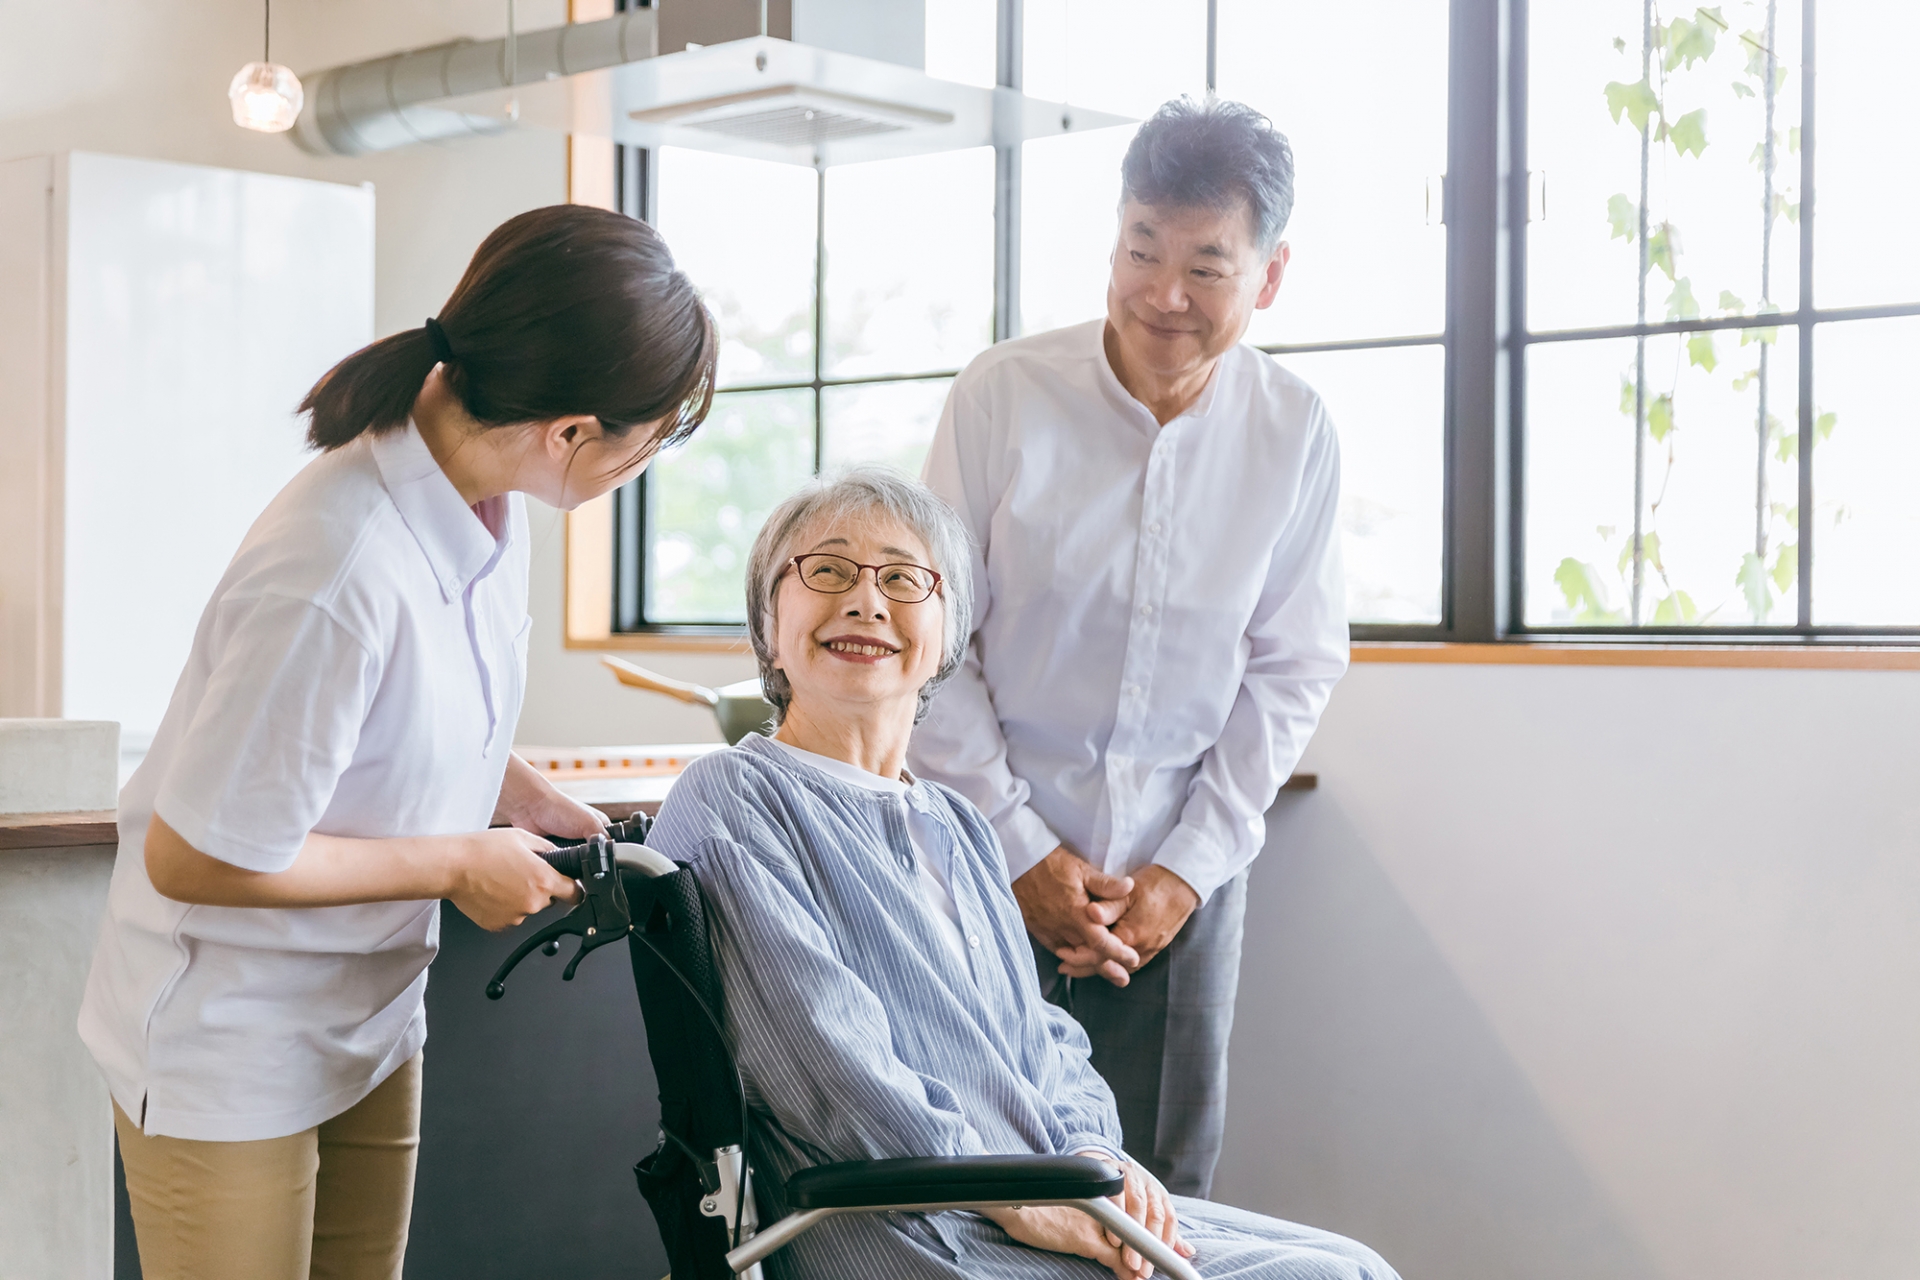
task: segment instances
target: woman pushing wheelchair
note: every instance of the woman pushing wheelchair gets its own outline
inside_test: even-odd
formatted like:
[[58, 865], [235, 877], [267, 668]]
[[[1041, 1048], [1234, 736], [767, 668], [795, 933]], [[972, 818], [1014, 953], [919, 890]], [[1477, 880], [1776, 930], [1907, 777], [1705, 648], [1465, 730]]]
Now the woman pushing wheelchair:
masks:
[[[751, 1102], [756, 1166], [778, 1186], [802, 1168], [843, 1160], [1020, 1153], [1094, 1155], [1125, 1170], [1123, 1208], [1213, 1280], [1397, 1280], [1391, 1268], [1368, 1247], [1332, 1234], [1168, 1192], [1125, 1154], [1112, 1092], [1089, 1064], [1087, 1036], [1068, 1014], [1042, 999], [1024, 926], [992, 827], [966, 799], [904, 769], [909, 737], [934, 690], [963, 660], [972, 624], [967, 536], [950, 509], [920, 484], [878, 468], [810, 485], [769, 517], [748, 562], [748, 626], [778, 729], [696, 762], [673, 787], [649, 843], [692, 867], [709, 901], [712, 944], [726, 992], [726, 1024]], [[821, 1223], [767, 1260], [772, 1275], [840, 1280], [983, 1277], [1145, 1280], [1153, 1268], [1078, 1209], [1034, 1206], [970, 1212], [844, 1216]]]

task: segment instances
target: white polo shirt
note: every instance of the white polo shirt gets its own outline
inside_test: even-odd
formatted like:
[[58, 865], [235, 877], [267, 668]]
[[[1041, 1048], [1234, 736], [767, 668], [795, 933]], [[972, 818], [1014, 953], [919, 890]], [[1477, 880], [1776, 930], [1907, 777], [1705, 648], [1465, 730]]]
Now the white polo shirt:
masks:
[[254, 523], [203, 614], [189, 658], [149, 753], [120, 795], [120, 847], [80, 1017], [80, 1031], [123, 1111], [149, 1134], [222, 1142], [273, 1138], [301, 1131], [348, 1110], [425, 1043], [425, 972], [438, 947], [438, 902], [427, 900], [301, 910], [191, 906], [160, 897], [145, 874], [144, 835], [155, 812], [196, 849], [243, 868], [271, 873], [290, 867], [309, 832], [364, 838], [457, 834], [487, 828], [496, 804], [525, 685], [528, 543], [523, 500], [517, 493], [468, 508], [411, 425], [360, 440], [311, 461]]

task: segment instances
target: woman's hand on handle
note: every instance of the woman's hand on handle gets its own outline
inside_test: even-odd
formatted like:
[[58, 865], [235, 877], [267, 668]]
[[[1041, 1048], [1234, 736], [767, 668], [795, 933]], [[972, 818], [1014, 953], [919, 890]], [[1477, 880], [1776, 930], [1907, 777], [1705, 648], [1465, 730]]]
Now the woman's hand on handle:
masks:
[[150, 822], [144, 849], [147, 877], [161, 896], [186, 903], [233, 907], [300, 908], [448, 898], [485, 929], [507, 929], [556, 900], [570, 903], [579, 897], [579, 887], [536, 855], [551, 846], [543, 837], [508, 827], [467, 835], [367, 839], [310, 834], [290, 866], [276, 872], [251, 871], [197, 850], [156, 815]]
[[463, 850], [451, 890], [445, 895], [468, 917], [487, 931], [509, 929], [556, 902], [573, 902], [579, 898], [579, 886], [536, 855], [553, 847], [547, 839], [513, 827], [502, 827], [467, 837], [468, 848]]

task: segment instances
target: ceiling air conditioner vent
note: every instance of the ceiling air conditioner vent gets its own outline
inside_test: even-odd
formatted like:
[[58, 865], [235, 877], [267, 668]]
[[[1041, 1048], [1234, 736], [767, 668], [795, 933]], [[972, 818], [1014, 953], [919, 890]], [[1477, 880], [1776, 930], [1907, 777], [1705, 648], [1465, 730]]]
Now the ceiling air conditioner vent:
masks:
[[637, 122], [690, 128], [776, 146], [804, 146], [953, 123], [952, 112], [829, 92], [820, 89], [787, 84], [632, 111], [629, 116]]

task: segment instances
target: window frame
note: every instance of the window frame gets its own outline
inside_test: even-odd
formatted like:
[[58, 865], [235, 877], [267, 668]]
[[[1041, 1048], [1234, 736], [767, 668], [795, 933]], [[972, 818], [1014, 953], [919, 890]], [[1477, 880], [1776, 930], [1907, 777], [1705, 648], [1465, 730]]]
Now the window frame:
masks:
[[[1817, 0], [1803, 0], [1800, 284], [1797, 309], [1764, 315], [1534, 332], [1526, 324], [1528, 186], [1527, 117], [1529, 0], [1449, 0], [1447, 171], [1443, 180], [1441, 220], [1446, 228], [1444, 333], [1256, 347], [1269, 355], [1438, 345], [1444, 356], [1441, 618], [1432, 624], [1350, 623], [1355, 642], [1470, 645], [1483, 654], [1527, 645], [1726, 650], [1913, 645], [1920, 627], [1812, 625], [1815, 513], [1812, 497], [1814, 337], [1819, 324], [1920, 315], [1920, 302], [1822, 310], [1814, 305]], [[1798, 400], [1799, 565], [1796, 622], [1778, 626], [1532, 626], [1525, 624], [1526, 512], [1525, 400], [1527, 348], [1547, 343], [1791, 325], [1799, 347]], [[740, 624], [651, 623], [644, 617], [646, 508], [644, 476], [614, 495], [611, 632], [591, 646], [736, 647], [745, 637]], [[1021, 148], [996, 147], [993, 341], [1019, 334]], [[825, 173], [817, 187], [813, 378], [727, 389], [813, 391], [816, 465], [822, 446], [821, 402], [826, 387], [952, 378], [959, 370], [852, 377], [824, 376]], [[652, 221], [654, 194], [645, 150], [621, 146], [616, 159], [620, 210]], [[1023, 0], [998, 0], [998, 80], [1006, 87], [1021, 87]], [[1214, 90], [1218, 4], [1207, 4], [1207, 89]]]
[[[1457, 15], [1461, 9], [1504, 5], [1501, 41], [1504, 52], [1504, 211], [1520, 211], [1507, 236], [1504, 346], [1510, 353], [1503, 425], [1507, 440], [1494, 442], [1507, 459], [1504, 602], [1494, 619], [1505, 623], [1485, 638], [1515, 643], [1568, 642], [1652, 645], [1814, 648], [1822, 644], [1908, 646], [1920, 635], [1920, 626], [1814, 624], [1813, 613], [1817, 513], [1814, 501], [1816, 332], [1823, 323], [1920, 316], [1920, 302], [1824, 309], [1815, 305], [1815, 257], [1818, 64], [1816, 45], [1818, 0], [1802, 0], [1800, 193], [1798, 295], [1796, 308], [1759, 315], [1534, 331], [1527, 326], [1528, 133], [1527, 122], [1529, 0], [1452, 0]], [[1530, 625], [1525, 621], [1526, 505], [1525, 365], [1528, 348], [1556, 343], [1792, 326], [1797, 345], [1797, 557], [1795, 622], [1776, 625]], [[1482, 135], [1482, 141], [1498, 144], [1500, 138]]]

